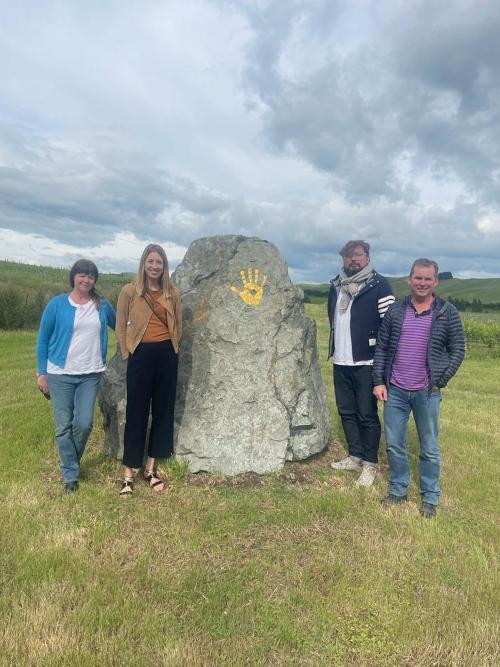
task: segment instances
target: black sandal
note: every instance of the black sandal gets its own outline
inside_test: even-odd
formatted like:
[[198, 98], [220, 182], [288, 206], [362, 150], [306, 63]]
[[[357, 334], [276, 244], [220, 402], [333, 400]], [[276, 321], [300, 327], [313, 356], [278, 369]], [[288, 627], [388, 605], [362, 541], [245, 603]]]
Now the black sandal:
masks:
[[155, 489], [161, 484], [163, 484], [165, 488], [165, 482], [161, 479], [156, 476], [154, 470], [144, 470], [144, 480], [149, 483], [149, 486], [154, 489], [158, 492], [165, 490], [163, 489]]
[[131, 494], [133, 490], [133, 485], [134, 481], [133, 479], [125, 478], [123, 482], [120, 490], [119, 495], [124, 496]]

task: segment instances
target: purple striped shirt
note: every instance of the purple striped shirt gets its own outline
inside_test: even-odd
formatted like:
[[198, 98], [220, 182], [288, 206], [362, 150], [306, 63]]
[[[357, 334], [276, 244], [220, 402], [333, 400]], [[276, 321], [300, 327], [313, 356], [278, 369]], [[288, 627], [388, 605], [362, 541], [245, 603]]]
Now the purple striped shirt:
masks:
[[406, 309], [403, 325], [392, 369], [391, 383], [406, 390], [418, 390], [429, 386], [430, 378], [430, 372], [427, 360], [427, 352], [432, 322], [432, 308], [418, 315], [411, 302]]

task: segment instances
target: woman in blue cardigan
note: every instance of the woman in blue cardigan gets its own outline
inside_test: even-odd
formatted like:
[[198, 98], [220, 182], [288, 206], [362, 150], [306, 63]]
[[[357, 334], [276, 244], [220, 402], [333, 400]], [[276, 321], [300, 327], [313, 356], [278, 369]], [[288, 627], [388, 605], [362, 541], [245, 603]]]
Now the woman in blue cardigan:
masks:
[[56, 441], [58, 446], [65, 492], [73, 492], [78, 490], [80, 466], [80, 461], [92, 428], [94, 408], [101, 376], [106, 367], [108, 337], [107, 326], [115, 328], [115, 311], [109, 302], [100, 298], [95, 289], [98, 273], [96, 265], [88, 260], [80, 259], [72, 267], [70, 273], [71, 293], [57, 296], [50, 300], [42, 315], [37, 341], [37, 384], [40, 391], [48, 398], [52, 398], [56, 432]]

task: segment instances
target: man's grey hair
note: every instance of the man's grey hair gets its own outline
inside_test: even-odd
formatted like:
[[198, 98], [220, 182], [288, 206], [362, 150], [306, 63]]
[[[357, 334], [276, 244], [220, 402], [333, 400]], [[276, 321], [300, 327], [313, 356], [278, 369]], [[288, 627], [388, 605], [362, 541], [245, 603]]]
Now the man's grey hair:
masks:
[[425, 268], [433, 267], [435, 274], [435, 278], [438, 278], [439, 270], [438, 265], [436, 261], [425, 258], [418, 258], [412, 264], [409, 276], [411, 277], [413, 274], [416, 266], [427, 267]]
[[340, 255], [344, 258], [351, 255], [357, 246], [361, 246], [366, 254], [369, 256], [370, 247], [369, 243], [363, 240], [350, 240], [345, 244], [339, 252]]

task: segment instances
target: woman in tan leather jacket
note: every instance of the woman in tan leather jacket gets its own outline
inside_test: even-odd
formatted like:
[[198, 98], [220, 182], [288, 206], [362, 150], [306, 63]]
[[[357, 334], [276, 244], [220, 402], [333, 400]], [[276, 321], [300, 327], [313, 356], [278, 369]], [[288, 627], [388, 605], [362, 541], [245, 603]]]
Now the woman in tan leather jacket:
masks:
[[180, 294], [170, 281], [166, 253], [160, 245], [150, 244], [145, 249], [141, 257], [137, 281], [122, 287], [117, 306], [116, 333], [123, 359], [127, 359], [127, 399], [123, 462], [125, 469], [120, 495], [127, 495], [132, 492], [135, 471], [143, 465], [146, 435], [150, 410], [152, 417], [144, 475], [146, 482], [156, 491], [164, 490], [165, 482], [156, 475], [155, 464], [157, 458], [169, 458], [173, 452], [173, 422], [177, 379], [178, 351], [182, 325], [182, 312]]

